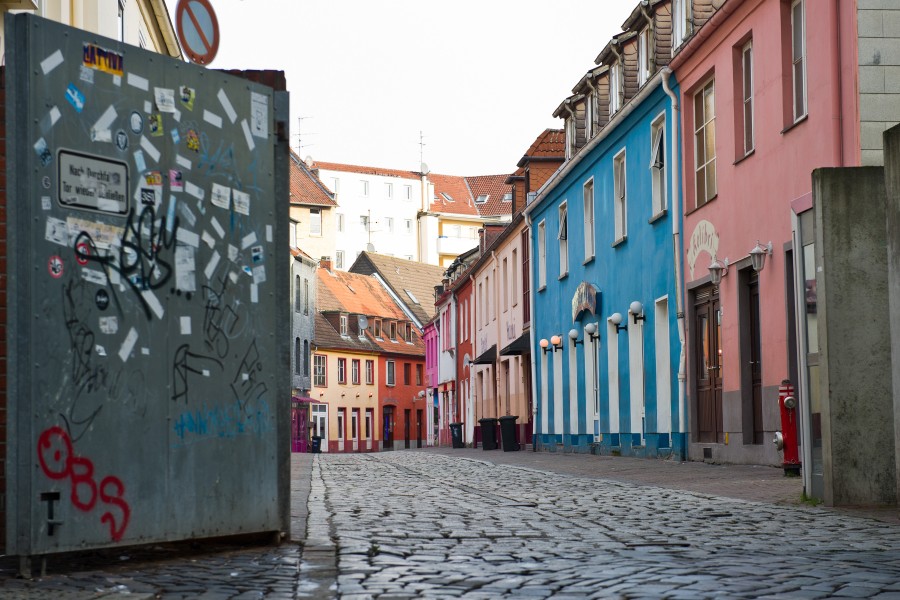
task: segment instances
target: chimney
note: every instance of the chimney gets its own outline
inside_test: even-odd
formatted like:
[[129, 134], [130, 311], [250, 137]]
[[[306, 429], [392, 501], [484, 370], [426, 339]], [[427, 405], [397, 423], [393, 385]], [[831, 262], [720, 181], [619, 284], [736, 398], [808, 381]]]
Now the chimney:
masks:
[[332, 261], [330, 256], [322, 256], [320, 259], [320, 267], [325, 269], [331, 272], [332, 268]]

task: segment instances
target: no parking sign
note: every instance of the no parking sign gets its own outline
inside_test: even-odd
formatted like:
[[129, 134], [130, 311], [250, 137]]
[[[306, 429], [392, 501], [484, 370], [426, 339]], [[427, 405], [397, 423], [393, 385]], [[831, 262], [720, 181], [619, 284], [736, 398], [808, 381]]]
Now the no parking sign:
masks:
[[179, 0], [176, 10], [176, 27], [179, 39], [186, 53], [192, 62], [202, 65], [207, 65], [215, 58], [219, 43], [219, 29], [217, 19], [209, 0]]

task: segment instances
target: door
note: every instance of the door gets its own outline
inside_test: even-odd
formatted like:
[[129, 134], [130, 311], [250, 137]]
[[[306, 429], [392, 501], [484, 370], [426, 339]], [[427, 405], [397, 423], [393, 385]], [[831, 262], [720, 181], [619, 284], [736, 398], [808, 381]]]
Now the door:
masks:
[[405, 449], [410, 449], [410, 431], [411, 409], [404, 409], [404, 445]]
[[758, 276], [756, 272], [751, 269], [750, 280], [748, 286], [749, 298], [750, 354], [749, 358], [751, 381], [752, 412], [753, 430], [753, 444], [764, 444], [763, 418], [762, 413], [761, 340], [760, 323], [759, 288]]
[[394, 425], [393, 420], [393, 407], [385, 407], [383, 413], [383, 450], [386, 451], [393, 450], [393, 429]]
[[312, 412], [312, 416], [313, 430], [312, 435], [319, 436], [321, 439], [320, 452], [328, 452], [328, 436], [327, 405], [323, 404], [315, 404], [311, 406]]
[[712, 286], [708, 286], [697, 291], [695, 295], [695, 319], [694, 323], [695, 357], [695, 380], [697, 384], [697, 417], [698, 441], [702, 443], [724, 443], [722, 407], [722, 369], [723, 365], [721, 347], [721, 311], [718, 294], [718, 289]]
[[422, 445], [422, 423], [423, 411], [420, 409], [416, 409], [416, 447], [421, 449]]

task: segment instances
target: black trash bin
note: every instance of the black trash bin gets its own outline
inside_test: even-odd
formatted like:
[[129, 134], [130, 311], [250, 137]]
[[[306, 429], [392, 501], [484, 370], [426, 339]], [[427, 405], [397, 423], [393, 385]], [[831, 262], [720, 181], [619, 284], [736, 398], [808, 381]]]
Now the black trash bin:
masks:
[[483, 450], [494, 450], [498, 448], [496, 436], [496, 431], [497, 419], [493, 418], [478, 419], [481, 426], [481, 434]]
[[321, 453], [321, 444], [322, 436], [312, 436], [311, 453]]
[[452, 446], [454, 449], [459, 448], [464, 448], [465, 446], [462, 435], [462, 431], [463, 423], [450, 423], [449, 425], [451, 434]]
[[518, 451], [520, 448], [517, 438], [516, 422], [519, 416], [504, 416], [499, 418], [500, 424], [502, 447], [503, 451]]

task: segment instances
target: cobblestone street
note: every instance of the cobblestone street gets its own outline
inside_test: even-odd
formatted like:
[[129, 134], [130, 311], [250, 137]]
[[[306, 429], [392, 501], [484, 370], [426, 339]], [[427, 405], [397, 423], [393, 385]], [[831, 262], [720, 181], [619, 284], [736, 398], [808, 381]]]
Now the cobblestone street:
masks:
[[835, 597], [900, 598], [900, 527], [896, 511], [839, 511], [799, 504], [800, 480], [782, 477], [779, 469], [524, 452], [502, 453], [467, 449], [414, 451], [373, 454], [294, 455], [292, 480], [292, 543], [252, 547], [216, 544], [174, 549], [165, 546], [50, 558], [47, 575], [29, 580], [15, 578], [13, 559], [5, 558], [0, 571], [0, 598], [81, 600], [101, 598], [201, 598], [205, 599], [296, 598], [393, 599], [431, 597], [508, 598], [671, 598], [736, 597], [820, 598]]

